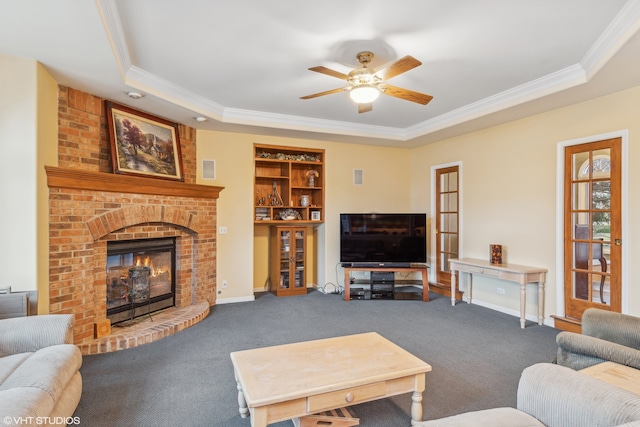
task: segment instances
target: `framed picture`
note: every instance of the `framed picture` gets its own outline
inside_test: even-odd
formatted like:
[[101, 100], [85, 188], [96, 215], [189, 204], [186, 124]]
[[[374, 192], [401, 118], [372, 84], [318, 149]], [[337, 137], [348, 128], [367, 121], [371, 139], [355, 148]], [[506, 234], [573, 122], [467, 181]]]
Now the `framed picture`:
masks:
[[178, 127], [176, 123], [121, 105], [107, 101], [106, 105], [112, 161], [114, 173], [159, 178], [180, 181], [184, 180]]
[[311, 211], [311, 220], [320, 220], [320, 211]]

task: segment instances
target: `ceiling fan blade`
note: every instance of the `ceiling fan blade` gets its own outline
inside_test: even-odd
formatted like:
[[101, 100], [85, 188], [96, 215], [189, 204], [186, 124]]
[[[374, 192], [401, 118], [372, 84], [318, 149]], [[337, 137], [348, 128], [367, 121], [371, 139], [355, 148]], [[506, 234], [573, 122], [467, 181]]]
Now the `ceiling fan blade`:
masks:
[[386, 84], [382, 84], [377, 86], [384, 94], [403, 99], [409, 101], [425, 105], [430, 102], [433, 98], [433, 96], [390, 85]]
[[338, 89], [333, 89], [331, 90], [318, 93], [301, 97], [299, 98], [302, 99], [310, 99], [322, 96], [340, 92], [341, 92], [347, 89], [345, 88], [336, 88]]
[[379, 77], [383, 80], [387, 80], [421, 65], [423, 64], [419, 61], [411, 56], [407, 55], [389, 66], [375, 73], [375, 75]]
[[363, 113], [367, 112], [372, 111], [373, 104], [371, 103], [360, 103], [362, 104], [358, 104], [358, 113]]
[[313, 71], [324, 74], [344, 80], [346, 80], [350, 77], [347, 75], [334, 70], [327, 68], [323, 66], [319, 66], [315, 67], [309, 68], [310, 71]]

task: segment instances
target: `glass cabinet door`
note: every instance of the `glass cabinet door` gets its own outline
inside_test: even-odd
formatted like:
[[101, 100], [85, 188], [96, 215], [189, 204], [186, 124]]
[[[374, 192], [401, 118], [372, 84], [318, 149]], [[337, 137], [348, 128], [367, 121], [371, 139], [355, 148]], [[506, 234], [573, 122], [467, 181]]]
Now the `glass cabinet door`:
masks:
[[278, 226], [274, 228], [274, 232], [271, 237], [270, 269], [269, 278], [271, 291], [278, 296], [285, 296], [304, 295], [307, 291], [307, 287], [305, 274], [306, 266], [306, 237], [307, 229], [304, 227], [296, 227]]
[[291, 252], [291, 230], [279, 230], [280, 252], [280, 280], [279, 285], [280, 289], [290, 289], [290, 278]]
[[297, 289], [305, 286], [304, 270], [305, 270], [305, 243], [304, 245], [305, 237], [305, 230], [295, 230], [295, 238], [296, 242], [295, 247], [295, 280], [294, 285]]

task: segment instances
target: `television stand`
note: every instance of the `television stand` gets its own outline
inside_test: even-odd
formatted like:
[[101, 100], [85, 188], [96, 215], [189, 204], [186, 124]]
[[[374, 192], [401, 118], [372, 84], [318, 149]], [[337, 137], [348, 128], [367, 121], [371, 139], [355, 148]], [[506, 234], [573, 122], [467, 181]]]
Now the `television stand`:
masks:
[[351, 281], [351, 272], [362, 271], [373, 273], [377, 273], [390, 272], [394, 273], [399, 272], [403, 273], [420, 272], [422, 280], [423, 299], [424, 303], [429, 301], [429, 287], [427, 275], [427, 266], [415, 267], [352, 267], [344, 266], [344, 301], [350, 301], [351, 299], [350, 287]]

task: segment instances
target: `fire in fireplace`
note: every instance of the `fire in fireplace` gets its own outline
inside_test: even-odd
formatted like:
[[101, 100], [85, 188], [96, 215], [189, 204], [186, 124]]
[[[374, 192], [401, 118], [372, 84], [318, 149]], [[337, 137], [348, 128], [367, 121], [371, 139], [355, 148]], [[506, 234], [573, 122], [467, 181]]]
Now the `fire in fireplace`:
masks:
[[107, 246], [106, 285], [107, 318], [114, 324], [152, 313], [175, 305], [175, 238], [163, 238], [159, 239], [150, 239], [108, 242]]

